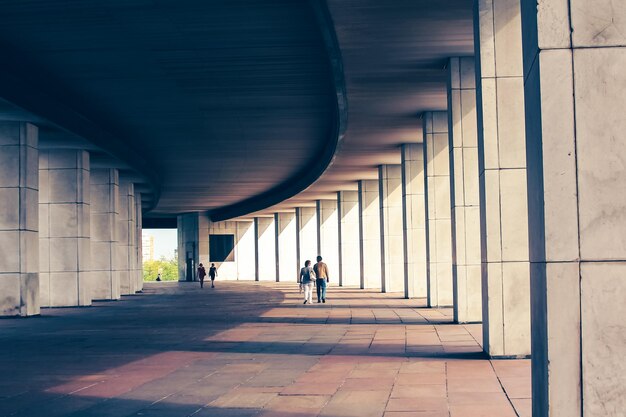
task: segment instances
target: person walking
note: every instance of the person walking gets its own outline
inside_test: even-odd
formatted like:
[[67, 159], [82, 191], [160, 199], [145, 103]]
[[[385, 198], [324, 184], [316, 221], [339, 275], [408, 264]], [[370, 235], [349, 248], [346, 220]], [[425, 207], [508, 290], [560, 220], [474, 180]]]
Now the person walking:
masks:
[[200, 263], [197, 270], [197, 274], [199, 279], [201, 288], [203, 288], [203, 285], [206, 274], [206, 271], [202, 263]]
[[315, 278], [314, 272], [310, 265], [312, 261], [306, 260], [303, 268], [301, 268], [299, 279], [299, 284], [303, 287], [304, 291], [304, 303], [302, 304], [312, 303], [313, 281]]
[[317, 256], [317, 262], [313, 268], [314, 271], [317, 278], [316, 283], [318, 303], [322, 302], [325, 303], [326, 301], [326, 292], [327, 284], [329, 280], [328, 266], [322, 261], [322, 256]]
[[214, 263], [212, 263], [210, 268], [209, 271], [209, 276], [211, 280], [211, 288], [214, 288], [214, 281], [218, 274], [217, 273], [217, 268], [216, 268]]

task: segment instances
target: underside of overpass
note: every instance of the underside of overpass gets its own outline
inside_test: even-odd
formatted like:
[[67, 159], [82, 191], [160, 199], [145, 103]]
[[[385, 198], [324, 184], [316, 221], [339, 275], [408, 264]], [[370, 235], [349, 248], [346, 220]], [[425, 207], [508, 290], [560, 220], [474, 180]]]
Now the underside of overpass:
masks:
[[624, 186], [626, 151], [623, 89], [626, 85], [626, 4], [608, 1], [464, 0], [307, 0], [166, 1], [162, 0], [4, 0], [0, 4], [0, 316], [45, 316], [51, 307], [91, 306], [95, 301], [116, 300], [143, 291], [141, 234], [145, 227], [177, 227], [180, 281], [197, 281], [200, 264], [216, 266], [219, 280], [299, 282], [304, 262], [323, 255], [331, 285], [399, 295], [428, 309], [450, 309], [451, 320], [459, 325], [482, 323], [481, 348], [491, 359], [533, 358], [533, 416], [619, 416], [626, 407], [626, 371], [618, 360], [626, 350], [623, 300], [626, 295], [626, 231]]

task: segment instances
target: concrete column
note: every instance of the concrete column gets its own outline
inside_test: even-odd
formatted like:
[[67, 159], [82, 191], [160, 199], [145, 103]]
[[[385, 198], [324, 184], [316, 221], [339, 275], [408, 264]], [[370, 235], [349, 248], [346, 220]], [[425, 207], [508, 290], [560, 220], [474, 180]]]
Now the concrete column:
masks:
[[40, 232], [39, 236], [40, 258], [40, 293], [41, 305], [47, 307], [82, 306], [90, 305], [92, 299], [90, 229], [90, 169], [88, 152], [81, 150], [47, 150], [39, 152], [39, 218]]
[[275, 214], [276, 235], [277, 245], [277, 280], [285, 282], [297, 282], [299, 270], [298, 264], [296, 242], [296, 220], [295, 212], [281, 212]]
[[236, 226], [235, 255], [237, 271], [236, 276], [237, 280], [254, 280], [256, 275], [256, 270], [255, 263], [251, 261], [256, 257], [255, 241], [256, 243], [254, 221], [246, 220], [236, 221]]
[[360, 253], [360, 287], [363, 289], [380, 289], [382, 280], [382, 271], [380, 227], [380, 212], [379, 185], [377, 180], [358, 180], [359, 215]]
[[276, 251], [275, 228], [274, 217], [255, 217], [256, 257], [256, 268], [255, 281], [276, 281]]
[[92, 292], [93, 300], [116, 300], [120, 298], [120, 289], [119, 272], [117, 264], [117, 225], [119, 214], [119, 174], [117, 169], [92, 169], [90, 173], [91, 245]]
[[528, 247], [528, 217], [526, 165], [520, 7], [518, 0], [481, 0], [475, 2], [475, 38], [477, 65], [477, 113], [479, 164], [479, 182], [481, 222], [481, 244], [483, 300], [483, 349], [492, 356], [525, 356], [530, 354], [530, 271]]
[[381, 249], [381, 265], [382, 273], [381, 288], [382, 292], [404, 292], [404, 261], [403, 238], [402, 205], [402, 194], [401, 165], [379, 165], [379, 174], [380, 233]]
[[296, 220], [297, 224], [296, 228], [297, 234], [298, 258], [298, 264], [301, 268], [306, 260], [311, 260], [313, 265], [318, 252], [317, 213], [316, 207], [301, 207], [296, 209]]
[[1, 122], [0, 127], [0, 316], [27, 316], [39, 314], [40, 309], [38, 206], [39, 192], [38, 163], [38, 129], [32, 124], [16, 122]]
[[453, 302], [452, 255], [452, 242], [450, 192], [451, 194], [448, 136], [448, 119], [447, 112], [425, 112], [423, 120], [424, 146], [428, 219], [426, 223], [428, 243], [428, 305], [432, 307], [439, 306], [452, 306]]
[[119, 190], [120, 211], [118, 221], [118, 255], [117, 259], [118, 263], [120, 280], [120, 294], [125, 295], [134, 294], [136, 290], [136, 281], [134, 276], [135, 266], [135, 235], [136, 231], [135, 220], [136, 215], [135, 210], [134, 184], [126, 181], [120, 181]]
[[455, 322], [480, 322], [482, 317], [481, 255], [480, 250], [480, 220], [478, 174], [478, 152], [476, 114], [475, 61], [473, 57], [454, 57], [449, 59], [448, 72], [448, 119], [450, 159], [452, 226], [452, 243], [454, 318]]
[[426, 205], [423, 144], [405, 144], [401, 146], [402, 166], [402, 193], [403, 225], [403, 243], [405, 263], [404, 268], [404, 294], [406, 298], [427, 298], [427, 274]]
[[550, 8], [537, 6], [526, 1], [522, 1], [526, 118], [526, 147], [528, 167], [529, 236], [531, 267], [533, 417], [594, 416], [619, 416], [626, 410], [626, 369], [622, 361], [626, 353], [626, 226], [624, 185], [626, 181], [626, 121], [624, 117], [626, 77], [626, 27], [623, 18], [626, 14], [626, 3], [591, 0], [583, 2], [563, 2]]
[[[192, 281], [196, 280], [196, 269], [200, 261], [200, 215], [197, 213], [189, 213], [176, 216], [177, 217], [178, 262], [179, 276], [179, 281]], [[208, 258], [209, 253], [208, 244], [208, 236], [206, 236], [207, 241], [206, 250], [201, 251]], [[125, 252], [121, 244], [118, 247], [122, 256]]]
[[135, 207], [136, 211], [135, 220], [136, 229], [135, 236], [135, 263], [136, 291], [142, 291], [143, 287], [143, 268], [142, 245], [142, 200], [141, 193], [136, 192], [135, 197]]
[[361, 266], [360, 251], [359, 216], [359, 200], [357, 191], [338, 191], [339, 227], [339, 285], [344, 286], [360, 286], [360, 270]]
[[[339, 226], [338, 205], [337, 198], [333, 200], [317, 200], [317, 215], [318, 225], [319, 247], [318, 254], [322, 256], [324, 261], [327, 265], [329, 270], [329, 277], [334, 283], [338, 283], [339, 275]], [[311, 262], [315, 263], [313, 258]]]

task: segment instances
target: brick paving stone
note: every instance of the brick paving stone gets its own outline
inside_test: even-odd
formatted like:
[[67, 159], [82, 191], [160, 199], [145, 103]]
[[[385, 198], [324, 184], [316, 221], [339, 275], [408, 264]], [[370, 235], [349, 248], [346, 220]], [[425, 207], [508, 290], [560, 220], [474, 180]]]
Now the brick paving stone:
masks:
[[401, 294], [381, 294], [371, 290], [330, 287], [327, 304], [302, 305], [296, 286], [288, 283], [220, 282], [218, 291], [200, 291], [195, 283], [148, 283], [143, 293], [114, 302], [96, 302], [92, 308], [43, 309], [42, 318], [0, 320], [0, 416], [148, 417], [371, 417], [504, 417], [513, 416], [530, 417], [530, 360], [488, 360], [482, 353], [480, 324], [458, 325], [452, 323], [452, 309], [426, 309], [424, 300], [404, 300]]

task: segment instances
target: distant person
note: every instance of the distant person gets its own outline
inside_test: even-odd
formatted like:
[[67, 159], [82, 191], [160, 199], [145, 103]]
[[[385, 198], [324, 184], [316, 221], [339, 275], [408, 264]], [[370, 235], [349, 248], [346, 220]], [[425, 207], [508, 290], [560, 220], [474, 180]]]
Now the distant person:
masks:
[[214, 263], [212, 263], [210, 268], [209, 270], [209, 274], [211, 281], [211, 288], [214, 288], [214, 281], [218, 274], [217, 272], [217, 268], [216, 268]]
[[316, 280], [316, 284], [318, 303], [322, 302], [325, 303], [326, 301], [326, 288], [329, 281], [328, 267], [322, 260], [322, 256], [317, 256], [317, 262], [313, 268], [315, 274], [317, 278]]
[[202, 289], [203, 287], [204, 280], [207, 274], [205, 268], [202, 263], [200, 263], [197, 270], [197, 274], [200, 281], [200, 285]]
[[310, 265], [311, 265], [311, 261], [306, 259], [304, 266], [300, 271], [299, 282], [301, 286], [304, 290], [304, 303], [302, 304], [312, 303], [313, 283], [315, 276], [314, 272]]
[[156, 281], [161, 281], [161, 274], [160, 271], [157, 275]]

